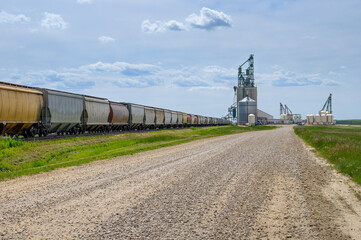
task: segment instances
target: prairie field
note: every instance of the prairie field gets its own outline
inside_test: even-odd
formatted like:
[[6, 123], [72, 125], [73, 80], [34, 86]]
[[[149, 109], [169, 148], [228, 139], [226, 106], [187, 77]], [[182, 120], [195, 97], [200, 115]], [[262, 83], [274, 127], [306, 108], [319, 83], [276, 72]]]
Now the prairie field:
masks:
[[325, 158], [336, 167], [337, 170], [352, 177], [357, 182], [361, 185], [361, 128], [357, 126], [307, 126], [300, 128], [295, 128], [295, 133], [313, 147]]

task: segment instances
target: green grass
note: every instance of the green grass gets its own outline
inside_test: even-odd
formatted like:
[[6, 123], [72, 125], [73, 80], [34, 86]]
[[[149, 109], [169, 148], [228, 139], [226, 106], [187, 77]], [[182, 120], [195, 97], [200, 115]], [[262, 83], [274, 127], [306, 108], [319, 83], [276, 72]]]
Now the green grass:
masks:
[[322, 127], [310, 126], [309, 127], [295, 128], [295, 133], [316, 149], [319, 153], [336, 167], [339, 171], [352, 177], [353, 180], [361, 184], [361, 128], [357, 127], [347, 126], [343, 127], [339, 126], [327, 126]]
[[361, 125], [361, 119], [353, 119], [349, 120], [338, 120], [337, 119], [336, 124], [340, 124], [355, 125]]
[[244, 132], [274, 129], [276, 127], [266, 126], [244, 127], [233, 126], [196, 128], [198, 127], [193, 127], [188, 129], [176, 130], [167, 130], [143, 133], [128, 133], [116, 135], [110, 135], [87, 137], [79, 137], [68, 139], [46, 141], [24, 142], [19, 140], [7, 139], [0, 139], [0, 180], [47, 171], [62, 167], [81, 165], [89, 162], [116, 157], [178, 144], [200, 139]]

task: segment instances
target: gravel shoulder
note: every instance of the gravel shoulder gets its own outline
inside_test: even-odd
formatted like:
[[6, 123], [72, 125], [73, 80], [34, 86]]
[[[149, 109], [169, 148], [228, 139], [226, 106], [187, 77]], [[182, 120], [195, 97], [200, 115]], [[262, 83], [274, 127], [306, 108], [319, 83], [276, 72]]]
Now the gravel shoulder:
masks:
[[46, 173], [0, 182], [0, 239], [126, 239], [130, 238], [193, 239], [278, 239], [282, 238], [303, 239], [361, 239], [361, 202], [354, 193], [361, 192], [361, 188], [346, 177], [339, 174], [322, 159], [318, 158], [294, 133], [290, 125], [270, 131], [250, 132], [201, 140], [179, 145], [92, 163], [86, 165], [61, 169]]

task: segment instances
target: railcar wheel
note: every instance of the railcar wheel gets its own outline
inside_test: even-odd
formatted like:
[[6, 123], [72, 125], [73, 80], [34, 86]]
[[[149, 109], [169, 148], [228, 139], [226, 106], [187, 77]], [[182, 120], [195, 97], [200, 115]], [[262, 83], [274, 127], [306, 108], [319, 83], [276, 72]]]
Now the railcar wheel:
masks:
[[36, 131], [35, 127], [32, 126], [29, 130], [28, 128], [28, 136], [31, 137], [35, 137], [36, 133]]

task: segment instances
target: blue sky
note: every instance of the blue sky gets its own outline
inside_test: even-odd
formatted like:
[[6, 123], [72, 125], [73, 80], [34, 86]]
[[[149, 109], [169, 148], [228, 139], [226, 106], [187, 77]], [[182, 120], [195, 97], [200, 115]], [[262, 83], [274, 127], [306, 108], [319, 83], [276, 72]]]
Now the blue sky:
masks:
[[115, 101], [132, 102], [210, 116], [224, 116], [233, 100], [233, 86], [237, 84], [237, 68], [251, 53], [255, 54], [255, 82], [258, 88], [258, 107], [279, 118], [279, 102], [287, 104], [294, 113], [308, 114], [317, 112], [323, 105], [329, 94], [333, 92], [333, 108], [336, 119], [361, 118], [361, 13], [361, 0], [332, 1], [300, 1], [294, 0], [284, 1], [246, 0], [242, 1], [212, 0], [173, 1], [165, 0], [156, 1], [90, 0], [31, 0], [1, 0], [0, 10], [0, 81], [50, 88], [105, 97]]

